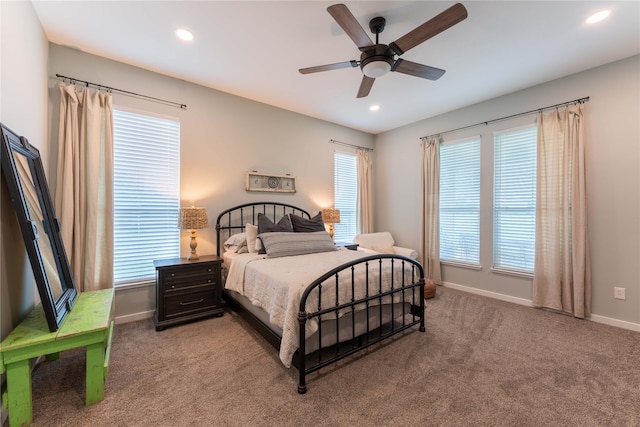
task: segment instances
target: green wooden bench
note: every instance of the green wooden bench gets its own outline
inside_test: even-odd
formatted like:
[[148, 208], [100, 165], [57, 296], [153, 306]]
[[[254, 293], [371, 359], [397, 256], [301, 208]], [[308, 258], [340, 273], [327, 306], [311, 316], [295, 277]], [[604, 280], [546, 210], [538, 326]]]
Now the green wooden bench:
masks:
[[114, 289], [109, 289], [80, 293], [74, 306], [61, 326], [56, 332], [49, 332], [42, 305], [37, 305], [30, 313], [0, 344], [0, 373], [6, 372], [7, 389], [3, 396], [3, 405], [9, 412], [9, 427], [23, 426], [32, 423], [32, 391], [30, 359], [45, 355], [47, 360], [56, 360], [62, 351], [80, 347], [86, 347], [86, 405], [92, 405], [104, 399], [104, 382], [107, 376], [113, 329]]

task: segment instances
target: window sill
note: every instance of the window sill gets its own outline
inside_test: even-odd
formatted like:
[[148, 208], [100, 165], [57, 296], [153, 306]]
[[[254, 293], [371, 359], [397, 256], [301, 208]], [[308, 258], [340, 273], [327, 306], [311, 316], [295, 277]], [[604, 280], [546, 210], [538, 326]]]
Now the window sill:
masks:
[[515, 276], [520, 277], [532, 279], [533, 277], [533, 273], [519, 270], [506, 269], [500, 268], [494, 268], [496, 267], [489, 269], [493, 273], [507, 275]]
[[137, 281], [131, 281], [119, 283], [114, 285], [114, 289], [129, 289], [140, 288], [144, 287], [155, 286], [155, 279], [148, 278], [150, 279], [144, 279]]
[[456, 261], [445, 261], [441, 260], [440, 262], [442, 266], [443, 265], [458, 267], [481, 271], [483, 267], [479, 264], [467, 263]]

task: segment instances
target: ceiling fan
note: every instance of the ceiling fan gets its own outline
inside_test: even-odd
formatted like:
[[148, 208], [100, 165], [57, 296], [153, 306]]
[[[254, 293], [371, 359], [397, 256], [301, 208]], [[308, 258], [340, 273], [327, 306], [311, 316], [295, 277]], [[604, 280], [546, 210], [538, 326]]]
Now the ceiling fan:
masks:
[[397, 72], [431, 80], [438, 80], [446, 71], [441, 69], [420, 64], [399, 58], [399, 56], [416, 46], [467, 18], [467, 10], [462, 4], [457, 3], [388, 45], [378, 43], [379, 34], [384, 30], [386, 20], [382, 17], [375, 17], [369, 22], [370, 31], [376, 35], [375, 45], [345, 4], [336, 4], [327, 8], [328, 12], [353, 41], [361, 52], [360, 61], [354, 60], [337, 63], [298, 69], [301, 74], [305, 74], [351, 67], [361, 67], [363, 77], [356, 98], [366, 97], [369, 93], [376, 78], [381, 77], [389, 72]]

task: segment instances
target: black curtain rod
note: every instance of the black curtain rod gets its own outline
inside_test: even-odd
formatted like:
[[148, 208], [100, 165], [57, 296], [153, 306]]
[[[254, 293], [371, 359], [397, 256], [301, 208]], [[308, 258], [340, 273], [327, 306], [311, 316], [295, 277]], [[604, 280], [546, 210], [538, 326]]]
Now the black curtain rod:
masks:
[[168, 104], [176, 106], [184, 110], [188, 109], [186, 104], [184, 104], [175, 102], [162, 99], [140, 94], [133, 92], [115, 88], [100, 84], [90, 82], [71, 77], [65, 76], [60, 74], [56, 74], [56, 78], [57, 77], [64, 80], [68, 80], [74, 84], [79, 82], [84, 84], [88, 87], [91, 86], [95, 87], [99, 89], [104, 89], [111, 92], [116, 92], [124, 94], [138, 97], [151, 100]]
[[329, 142], [334, 144], [352, 147], [357, 149], [361, 149], [369, 151], [375, 151], [371, 148], [365, 147], [347, 143], [331, 139], [330, 138]]
[[439, 136], [450, 133], [469, 128], [484, 125], [495, 122], [508, 119], [522, 116], [543, 111], [573, 104], [584, 103], [589, 101], [590, 97], [584, 97], [578, 99], [557, 104], [520, 113], [495, 119], [482, 122], [472, 125], [462, 127], [455, 129], [433, 134], [426, 136], [421, 137], [420, 139], [426, 139], [432, 137]]

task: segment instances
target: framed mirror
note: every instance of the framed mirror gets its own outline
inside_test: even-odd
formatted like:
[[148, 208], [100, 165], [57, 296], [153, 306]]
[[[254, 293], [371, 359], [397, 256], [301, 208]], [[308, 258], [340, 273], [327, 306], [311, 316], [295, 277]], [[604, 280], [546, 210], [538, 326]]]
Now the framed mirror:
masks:
[[1, 153], [1, 165], [15, 210], [33, 271], [39, 294], [50, 332], [57, 330], [65, 317], [71, 310], [76, 299], [77, 293], [64, 247], [61, 238], [59, 224], [54, 213], [53, 205], [47, 184], [39, 151], [28, 143], [27, 139], [19, 136], [0, 123], [2, 136]]

